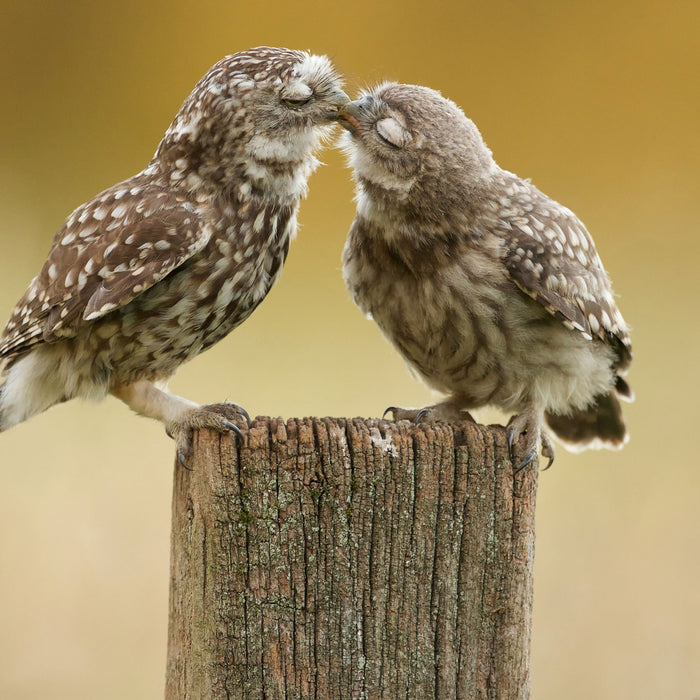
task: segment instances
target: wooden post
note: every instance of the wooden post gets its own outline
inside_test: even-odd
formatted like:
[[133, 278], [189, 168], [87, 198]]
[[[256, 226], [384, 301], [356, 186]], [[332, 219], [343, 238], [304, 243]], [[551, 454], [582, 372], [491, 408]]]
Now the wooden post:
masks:
[[166, 689], [167, 699], [210, 698], [253, 699], [310, 698], [424, 699], [529, 698], [529, 655], [537, 463], [514, 476], [503, 428], [471, 424], [421, 426], [364, 419], [258, 419], [243, 440], [202, 431], [196, 438], [192, 472], [176, 465], [173, 504], [169, 638]]

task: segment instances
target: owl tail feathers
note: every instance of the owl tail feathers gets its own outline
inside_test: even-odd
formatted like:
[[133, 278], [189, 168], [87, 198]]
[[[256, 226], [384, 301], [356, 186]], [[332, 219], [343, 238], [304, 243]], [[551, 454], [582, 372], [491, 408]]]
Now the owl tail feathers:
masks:
[[[586, 408], [572, 412], [570, 415], [558, 415], [546, 413], [545, 418], [547, 424], [568, 450], [578, 452], [587, 449], [598, 449], [603, 448], [615, 450], [621, 449], [629, 440], [629, 435], [624, 421], [617, 390], [607, 394], [597, 396], [593, 403]], [[620, 397], [631, 399], [631, 390], [624, 380], [621, 380], [624, 385]]]

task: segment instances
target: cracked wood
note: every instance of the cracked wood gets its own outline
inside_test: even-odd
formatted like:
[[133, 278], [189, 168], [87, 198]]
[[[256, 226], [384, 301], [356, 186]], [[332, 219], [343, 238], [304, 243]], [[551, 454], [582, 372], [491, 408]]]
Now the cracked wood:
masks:
[[170, 698], [368, 698], [529, 698], [529, 670], [536, 466], [513, 476], [503, 428], [470, 424], [419, 426], [378, 420], [315, 418], [282, 420], [258, 418], [242, 443], [234, 438], [204, 431], [197, 434], [192, 472], [176, 467], [173, 504], [170, 611], [166, 696]]

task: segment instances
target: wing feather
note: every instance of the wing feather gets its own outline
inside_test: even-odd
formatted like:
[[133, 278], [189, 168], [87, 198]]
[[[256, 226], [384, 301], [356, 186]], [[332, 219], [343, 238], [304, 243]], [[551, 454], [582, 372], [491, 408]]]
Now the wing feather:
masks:
[[[502, 259], [510, 279], [524, 292], [537, 301], [550, 313], [561, 320], [564, 324], [588, 338], [595, 337], [614, 346], [619, 358], [619, 370], [625, 370], [631, 359], [631, 344], [627, 326], [616, 305], [610, 281], [590, 235], [584, 226], [570, 210], [552, 200], [528, 183], [520, 181], [522, 188], [513, 192], [524, 206], [519, 207], [518, 216], [501, 217], [501, 236], [506, 242], [501, 251]], [[512, 212], [513, 203], [509, 200], [508, 204]]]
[[130, 302], [180, 266], [204, 247], [211, 236], [211, 228], [202, 224], [194, 205], [161, 186], [140, 183], [137, 176], [105, 191], [76, 210], [56, 235], [44, 266], [16, 307], [0, 340], [0, 357], [18, 354], [37, 342], [53, 342], [60, 338], [74, 336], [81, 327]]

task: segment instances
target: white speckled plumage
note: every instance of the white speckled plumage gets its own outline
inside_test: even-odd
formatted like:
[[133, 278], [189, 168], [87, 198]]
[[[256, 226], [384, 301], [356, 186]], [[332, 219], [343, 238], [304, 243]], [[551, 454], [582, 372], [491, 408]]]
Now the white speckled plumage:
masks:
[[[528, 181], [498, 167], [476, 127], [453, 102], [425, 87], [384, 83], [341, 110], [341, 123], [348, 131], [343, 142], [357, 185], [357, 211], [343, 255], [345, 281], [356, 303], [381, 329], [415, 371], [432, 387], [449, 396], [429, 412], [434, 418], [453, 419], [465, 411], [490, 404], [516, 413], [509, 424], [509, 439], [528, 433], [524, 463], [533, 458], [541, 439], [544, 455], [553, 458], [553, 447], [541, 428], [544, 420], [569, 447], [620, 446], [628, 439], [617, 397], [631, 398], [631, 391], [622, 377], [632, 360], [628, 330], [614, 300], [610, 283], [588, 231], [571, 211], [548, 197]], [[398, 408], [394, 415], [414, 419], [420, 412]]]
[[326, 57], [285, 49], [259, 47], [223, 58], [199, 81], [166, 132], [151, 162], [139, 174], [102, 192], [73, 212], [56, 236], [44, 266], [14, 310], [0, 340], [0, 362], [5, 380], [0, 389], [0, 431], [73, 396], [100, 398], [111, 391], [138, 412], [160, 419], [179, 437], [194, 427], [228, 428], [228, 421], [162, 390], [163, 383], [183, 363], [217, 342], [249, 316], [278, 278], [296, 230], [296, 214], [309, 176], [318, 164], [314, 154], [330, 132], [340, 104], [346, 101], [339, 76]]

